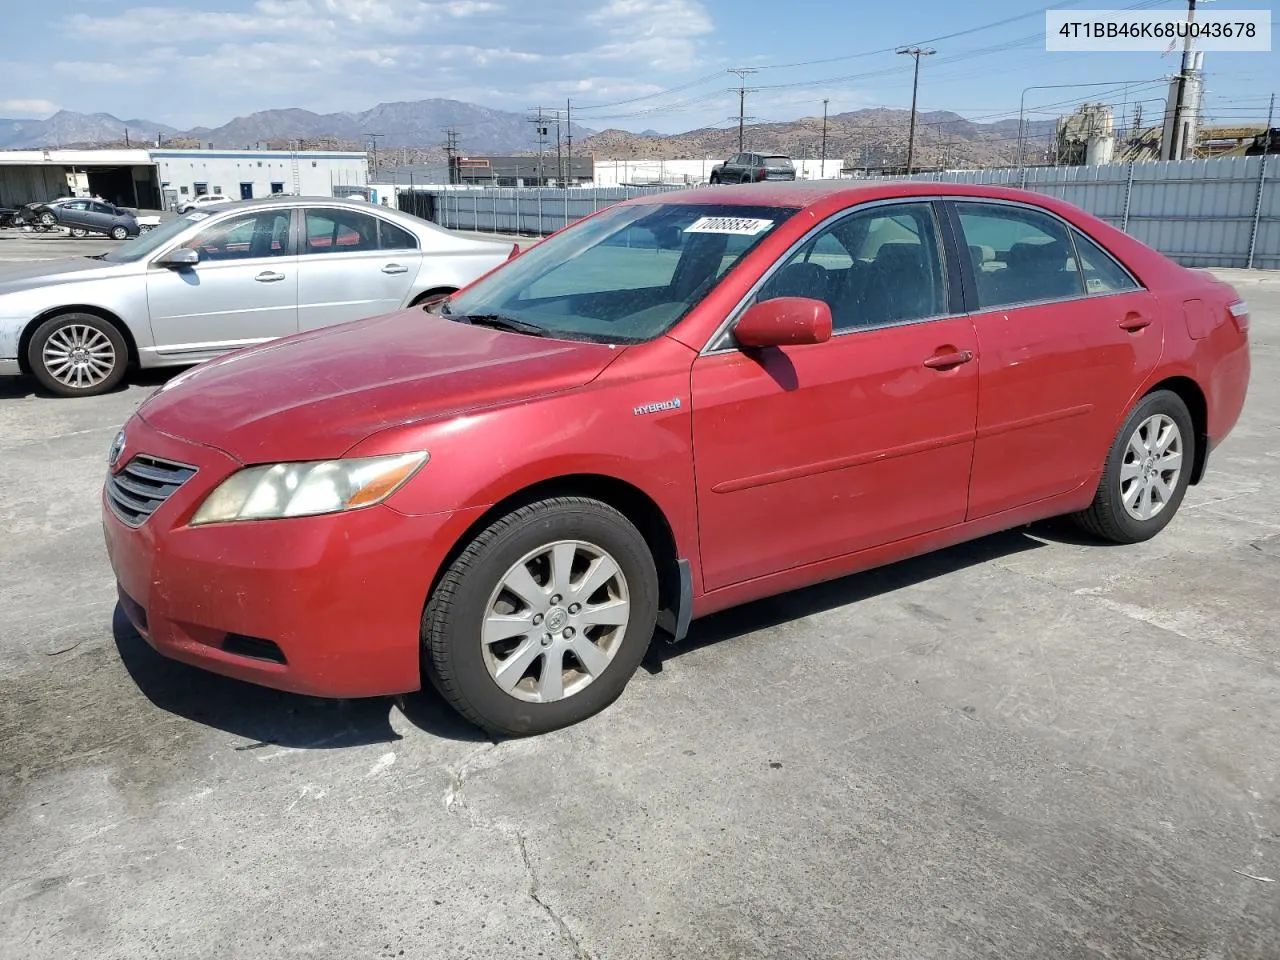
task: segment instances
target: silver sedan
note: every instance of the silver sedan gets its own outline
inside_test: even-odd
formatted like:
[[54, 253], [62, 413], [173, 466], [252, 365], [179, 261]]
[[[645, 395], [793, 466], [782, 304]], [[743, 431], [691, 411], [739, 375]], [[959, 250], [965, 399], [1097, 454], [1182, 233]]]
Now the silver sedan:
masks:
[[101, 393], [118, 385], [131, 364], [141, 367], [190, 365], [241, 347], [307, 330], [391, 312], [451, 293], [503, 263], [517, 250], [515, 244], [460, 235], [399, 211], [352, 200], [293, 197], [240, 202], [213, 210], [191, 212], [99, 256], [0, 265], [0, 375], [32, 374], [47, 390], [66, 397]]

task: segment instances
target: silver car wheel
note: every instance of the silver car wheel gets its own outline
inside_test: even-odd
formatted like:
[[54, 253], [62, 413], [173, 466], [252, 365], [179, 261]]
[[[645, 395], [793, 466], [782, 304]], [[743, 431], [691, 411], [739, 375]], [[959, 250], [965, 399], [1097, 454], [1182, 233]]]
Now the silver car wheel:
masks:
[[91, 326], [80, 324], [69, 324], [54, 331], [45, 343], [42, 353], [44, 366], [52, 378], [69, 388], [82, 389], [98, 385], [110, 376], [118, 361], [114, 346], [104, 333]]
[[618, 563], [601, 547], [582, 541], [558, 541], [536, 549], [511, 566], [489, 598], [484, 614], [481, 641], [485, 665], [498, 687], [512, 697], [529, 702], [554, 702], [577, 694], [607, 670], [622, 643], [630, 617], [629, 587]]
[[1163, 414], [1156, 414], [1142, 421], [1129, 438], [1120, 471], [1120, 491], [1122, 503], [1129, 516], [1140, 521], [1148, 520], [1159, 514], [1173, 498], [1182, 468], [1183, 441], [1180, 429], [1174, 420]]

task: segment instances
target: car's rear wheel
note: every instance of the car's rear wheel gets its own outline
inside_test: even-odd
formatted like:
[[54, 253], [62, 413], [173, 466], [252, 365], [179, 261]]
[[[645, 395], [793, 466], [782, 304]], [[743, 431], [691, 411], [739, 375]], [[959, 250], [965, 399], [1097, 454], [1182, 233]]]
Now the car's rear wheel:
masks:
[[29, 344], [27, 354], [28, 367], [39, 383], [50, 392], [63, 397], [91, 396], [103, 393], [115, 387], [125, 376], [128, 359], [128, 347], [120, 331], [110, 323], [96, 316], [80, 313], [68, 313], [48, 319], [37, 328]]
[[518, 509], [483, 530], [451, 564], [427, 603], [422, 625], [425, 669], [433, 685], [461, 715], [482, 728], [501, 735], [531, 735], [578, 723], [609, 706], [621, 695], [648, 647], [656, 622], [658, 586], [654, 559], [641, 533], [620, 513], [602, 502], [578, 497], [546, 499]]
[[128, 238], [129, 234], [127, 228], [121, 225], [116, 225], [111, 228], [109, 232], [110, 238], [114, 240], [124, 240]]
[[1190, 413], [1181, 398], [1171, 391], [1161, 390], [1147, 395], [1132, 410], [1111, 446], [1093, 504], [1072, 518], [1086, 531], [1102, 539], [1117, 543], [1137, 543], [1154, 537], [1173, 519], [1185, 495], [1195, 457], [1195, 433]]

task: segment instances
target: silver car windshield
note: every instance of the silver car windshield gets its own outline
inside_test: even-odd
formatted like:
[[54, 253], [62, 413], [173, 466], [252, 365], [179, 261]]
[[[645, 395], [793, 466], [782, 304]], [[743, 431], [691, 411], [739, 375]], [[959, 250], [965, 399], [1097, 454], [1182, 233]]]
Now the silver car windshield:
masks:
[[99, 257], [106, 262], [121, 263], [137, 262], [147, 257], [156, 250], [194, 225], [207, 219], [210, 214], [203, 213], [194, 215], [189, 214], [164, 223]]
[[639, 343], [664, 334], [710, 292], [733, 267], [776, 227], [796, 213], [794, 208], [716, 204], [664, 203], [615, 207], [547, 239], [440, 307], [441, 315], [492, 323], [546, 336], [616, 343]]

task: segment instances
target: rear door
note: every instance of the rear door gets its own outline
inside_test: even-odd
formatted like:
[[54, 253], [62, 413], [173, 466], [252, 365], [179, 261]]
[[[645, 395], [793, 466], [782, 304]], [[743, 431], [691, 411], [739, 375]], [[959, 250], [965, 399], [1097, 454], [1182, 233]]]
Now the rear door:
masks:
[[303, 331], [395, 311], [405, 304], [422, 261], [416, 237], [396, 225], [363, 211], [315, 206], [303, 209], [299, 266], [299, 324]]
[[974, 519], [1072, 491], [1099, 470], [1135, 391], [1159, 361], [1163, 346], [1163, 326], [1155, 297], [1097, 245], [1062, 220], [1042, 210], [1010, 202], [955, 200], [949, 204], [968, 252], [966, 293], [977, 333], [981, 371], [977, 430], [969, 518]]

